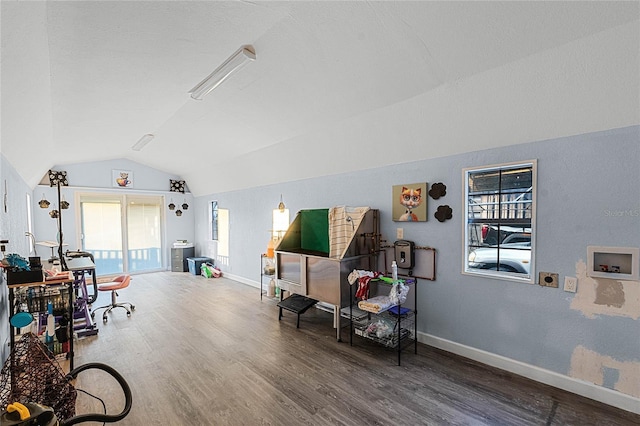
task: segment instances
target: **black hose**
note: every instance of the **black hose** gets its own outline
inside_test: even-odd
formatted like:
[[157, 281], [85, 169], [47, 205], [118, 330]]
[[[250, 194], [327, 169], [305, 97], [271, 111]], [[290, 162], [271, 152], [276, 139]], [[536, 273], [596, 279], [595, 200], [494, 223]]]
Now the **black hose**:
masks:
[[130, 387], [124, 378], [114, 369], [108, 365], [100, 363], [86, 363], [74, 369], [66, 376], [69, 381], [75, 379], [80, 372], [91, 369], [98, 369], [106, 372], [118, 381], [123, 391], [125, 398], [125, 406], [120, 414], [112, 415], [96, 413], [77, 415], [60, 423], [60, 426], [67, 426], [90, 421], [112, 423], [120, 421], [127, 416], [131, 409], [132, 403], [132, 395]]

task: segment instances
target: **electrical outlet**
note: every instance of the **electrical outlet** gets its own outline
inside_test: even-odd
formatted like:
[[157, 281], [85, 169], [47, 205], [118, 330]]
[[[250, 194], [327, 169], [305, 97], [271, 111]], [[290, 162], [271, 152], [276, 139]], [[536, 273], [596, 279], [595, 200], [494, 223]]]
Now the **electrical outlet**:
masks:
[[563, 289], [567, 292], [571, 292], [575, 293], [577, 290], [577, 278], [575, 277], [565, 277], [564, 281], [564, 285]]
[[539, 285], [549, 287], [557, 288], [559, 287], [558, 280], [558, 274], [556, 273], [544, 272], [540, 272], [539, 275]]
[[396, 233], [396, 239], [402, 239], [404, 238], [403, 233], [403, 228], [397, 228]]

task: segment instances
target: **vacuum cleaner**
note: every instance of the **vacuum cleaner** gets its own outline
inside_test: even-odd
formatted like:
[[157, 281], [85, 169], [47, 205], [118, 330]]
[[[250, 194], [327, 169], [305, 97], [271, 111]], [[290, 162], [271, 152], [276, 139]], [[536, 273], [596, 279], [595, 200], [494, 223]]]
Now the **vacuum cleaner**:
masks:
[[63, 421], [59, 421], [53, 409], [49, 407], [35, 403], [28, 402], [24, 403], [15, 402], [7, 405], [7, 407], [0, 416], [0, 426], [68, 426], [91, 421], [95, 422], [112, 423], [120, 421], [127, 416], [131, 409], [132, 403], [132, 396], [130, 388], [125, 379], [114, 369], [106, 364], [98, 363], [87, 363], [72, 370], [66, 377], [70, 380], [75, 379], [81, 372], [91, 369], [96, 369], [104, 371], [116, 379], [121, 387], [125, 397], [125, 404], [121, 413], [113, 415], [97, 413], [85, 414], [77, 415]]

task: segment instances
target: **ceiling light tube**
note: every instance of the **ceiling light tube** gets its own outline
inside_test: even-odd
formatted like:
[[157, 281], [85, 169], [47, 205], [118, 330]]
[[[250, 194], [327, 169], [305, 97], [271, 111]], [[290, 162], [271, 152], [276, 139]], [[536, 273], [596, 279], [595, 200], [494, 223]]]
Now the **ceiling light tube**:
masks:
[[154, 134], [145, 134], [140, 140], [133, 145], [131, 149], [135, 151], [140, 151], [154, 138]]
[[213, 90], [229, 77], [233, 73], [249, 62], [255, 60], [256, 56], [254, 48], [248, 44], [239, 49], [221, 65], [216, 69], [212, 73], [188, 92], [194, 100], [202, 100], [203, 97]]

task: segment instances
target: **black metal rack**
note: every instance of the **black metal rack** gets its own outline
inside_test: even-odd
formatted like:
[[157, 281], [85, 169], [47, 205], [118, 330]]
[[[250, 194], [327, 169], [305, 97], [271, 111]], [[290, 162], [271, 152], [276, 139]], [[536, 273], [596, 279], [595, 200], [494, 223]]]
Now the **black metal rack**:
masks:
[[[275, 277], [275, 261], [274, 257], [270, 257], [265, 254], [261, 254], [261, 258], [260, 267], [261, 267], [260, 274], [260, 295], [261, 301], [264, 294], [268, 291], [264, 289], [264, 284], [265, 278], [274, 279]], [[268, 270], [269, 261], [273, 262], [272, 263], [273, 270]], [[267, 287], [269, 284], [267, 282]]]
[[[417, 278], [400, 280], [413, 290], [413, 308], [406, 308], [407, 303], [394, 305], [380, 312], [374, 313], [359, 309], [354, 303], [354, 293], [356, 285], [353, 285], [350, 294], [350, 307], [341, 309], [341, 316], [349, 318], [350, 339], [350, 345], [353, 346], [353, 335], [359, 336], [391, 349], [395, 349], [397, 353], [397, 365], [401, 365], [401, 352], [413, 345], [415, 354], [417, 354]], [[394, 324], [392, 333], [377, 334], [375, 324], [380, 321], [386, 324]], [[393, 289], [392, 284], [382, 280], [374, 279], [370, 282], [389, 287], [389, 292]]]
[[[64, 353], [69, 361], [70, 367], [72, 370], [74, 353], [73, 342], [73, 326], [74, 304], [75, 300], [73, 288], [73, 279], [70, 274], [65, 277], [55, 280], [8, 285], [9, 291], [9, 319], [13, 315], [18, 312], [16, 305], [16, 296], [21, 303], [31, 304], [30, 308], [37, 309], [36, 311], [29, 311], [35, 314], [35, 318], [40, 326], [40, 313], [46, 310], [47, 303], [50, 301], [56, 304], [55, 313], [59, 315], [66, 313], [67, 319], [65, 327], [67, 332], [62, 340], [68, 341], [68, 345], [57, 345], [56, 342], [63, 343], [56, 334], [56, 339], [51, 341], [50, 350], [58, 355]], [[10, 345], [12, 349], [15, 344], [15, 335], [20, 330], [10, 325]], [[14, 361], [12, 357], [12, 366]]]

